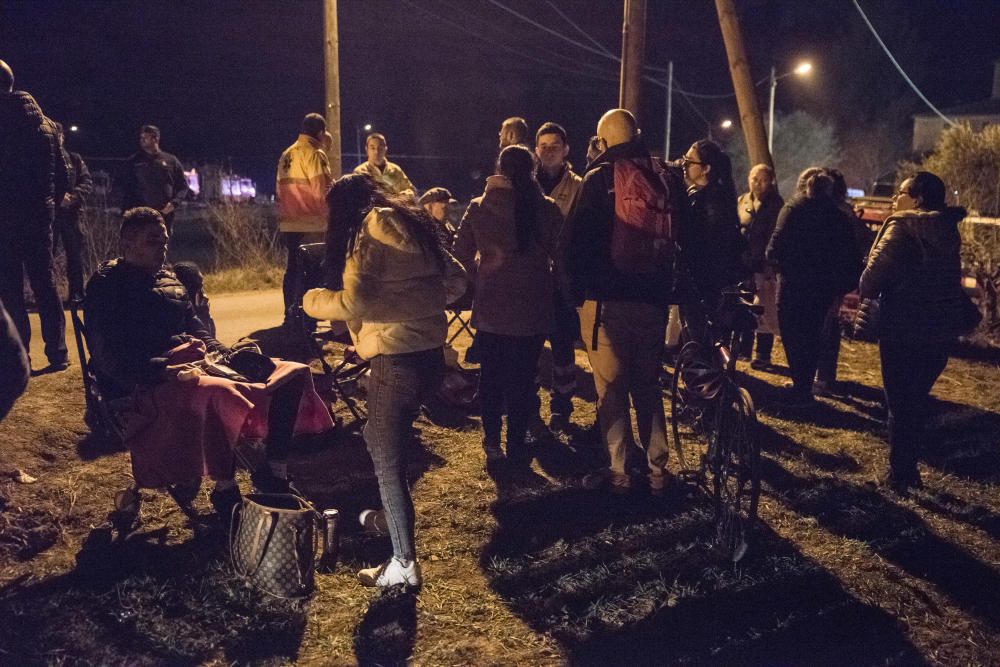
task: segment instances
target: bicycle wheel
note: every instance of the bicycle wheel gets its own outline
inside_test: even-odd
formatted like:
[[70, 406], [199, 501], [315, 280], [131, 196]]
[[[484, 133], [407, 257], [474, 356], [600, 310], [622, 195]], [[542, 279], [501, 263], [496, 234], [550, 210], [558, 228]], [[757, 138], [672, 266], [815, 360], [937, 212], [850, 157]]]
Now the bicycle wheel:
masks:
[[703, 446], [701, 441], [705, 433], [705, 416], [717, 378], [721, 377], [719, 369], [712, 365], [700, 343], [692, 341], [685, 344], [678, 355], [674, 370], [671, 387], [671, 429], [673, 444], [682, 470], [686, 472], [698, 470], [701, 466]]
[[723, 401], [717, 414], [709, 448], [709, 466], [713, 474], [713, 493], [715, 509], [717, 543], [735, 563], [744, 556], [749, 546], [753, 525], [756, 520], [760, 492], [759, 447], [757, 436], [757, 419], [752, 400], [746, 389], [734, 385]]

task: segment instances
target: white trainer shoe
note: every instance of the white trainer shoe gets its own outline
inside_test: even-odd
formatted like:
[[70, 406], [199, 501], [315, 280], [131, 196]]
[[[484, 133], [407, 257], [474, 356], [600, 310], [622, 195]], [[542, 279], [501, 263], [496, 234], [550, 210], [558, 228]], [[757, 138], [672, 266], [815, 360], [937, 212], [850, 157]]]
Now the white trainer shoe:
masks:
[[358, 578], [361, 584], [367, 587], [385, 588], [400, 585], [412, 588], [419, 588], [422, 584], [421, 570], [416, 560], [407, 560], [393, 557], [381, 566], [363, 569], [358, 572]]

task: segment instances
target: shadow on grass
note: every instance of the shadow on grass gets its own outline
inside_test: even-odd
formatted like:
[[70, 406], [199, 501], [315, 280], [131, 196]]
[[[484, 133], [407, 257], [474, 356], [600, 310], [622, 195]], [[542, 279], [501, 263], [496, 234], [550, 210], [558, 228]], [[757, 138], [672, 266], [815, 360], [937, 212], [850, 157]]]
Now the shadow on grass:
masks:
[[1000, 608], [996, 603], [995, 591], [1000, 590], [1000, 574], [961, 547], [934, 533], [916, 513], [889, 499], [872, 486], [857, 486], [829, 477], [807, 479], [796, 476], [772, 459], [764, 458], [761, 462], [762, 480], [793, 510], [802, 515], [814, 517], [823, 528], [834, 534], [863, 542], [882, 558], [896, 565], [914, 577], [930, 582], [967, 612], [978, 617], [995, 629], [1000, 628]]
[[136, 535], [122, 543], [112, 543], [110, 529], [99, 528], [92, 530], [77, 556], [77, 567], [69, 573], [30, 585], [14, 583], [0, 590], [0, 645], [9, 664], [77, 663], [82, 664], [159, 664], [192, 665], [210, 662], [243, 663], [295, 661], [306, 624], [302, 603], [272, 599], [244, 585], [229, 570], [222, 531], [176, 545], [161, 545], [162, 531]]
[[938, 399], [931, 399], [930, 412], [921, 450], [921, 460], [942, 472], [971, 480], [989, 483], [1000, 483], [1000, 414]]
[[861, 470], [861, 465], [851, 456], [845, 453], [833, 454], [816, 450], [786, 435], [775, 430], [766, 424], [758, 423], [757, 429], [761, 450], [778, 456], [800, 458], [820, 469], [832, 472], [857, 472]]
[[757, 409], [792, 422], [809, 423], [825, 428], [832, 428], [864, 432], [876, 431], [883, 428], [882, 422], [865, 411], [857, 412], [840, 409], [836, 402], [816, 401], [810, 406], [801, 408], [787, 408], [782, 406], [782, 389], [751, 375], [743, 375], [738, 382], [749, 391]]
[[480, 557], [493, 589], [536, 631], [550, 634], [564, 646], [572, 664], [779, 664], [924, 663], [897, 621], [881, 610], [863, 603], [846, 593], [836, 578], [765, 526], [757, 530], [751, 553], [736, 568], [710, 546], [713, 529], [708, 501], [701, 493], [686, 495], [679, 490], [660, 500], [638, 494], [623, 498], [569, 488], [547, 494], [494, 503], [498, 529]]
[[353, 640], [355, 654], [359, 665], [406, 665], [413, 652], [417, 633], [417, 594], [396, 588], [378, 593], [372, 600], [362, 620], [355, 629]]

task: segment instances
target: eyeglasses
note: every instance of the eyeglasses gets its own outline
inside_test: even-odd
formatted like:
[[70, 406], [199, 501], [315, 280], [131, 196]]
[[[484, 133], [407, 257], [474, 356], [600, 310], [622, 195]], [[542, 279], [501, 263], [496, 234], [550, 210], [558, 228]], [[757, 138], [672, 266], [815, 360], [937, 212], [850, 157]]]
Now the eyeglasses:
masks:
[[700, 161], [694, 160], [684, 155], [681, 159], [682, 166], [686, 166], [689, 164], [693, 164], [702, 165], [706, 163]]

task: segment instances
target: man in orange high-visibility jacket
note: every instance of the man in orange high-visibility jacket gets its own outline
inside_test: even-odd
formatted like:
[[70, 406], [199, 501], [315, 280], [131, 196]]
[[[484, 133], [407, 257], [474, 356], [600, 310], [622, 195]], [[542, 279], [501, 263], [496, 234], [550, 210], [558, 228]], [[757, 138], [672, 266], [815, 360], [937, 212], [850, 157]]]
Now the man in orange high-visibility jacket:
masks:
[[326, 233], [328, 212], [325, 197], [333, 179], [328, 159], [323, 149], [323, 140], [326, 129], [325, 119], [319, 113], [309, 113], [303, 120], [300, 134], [295, 142], [282, 153], [277, 168], [276, 197], [278, 204], [279, 230], [288, 250], [288, 254], [283, 284], [285, 323], [289, 324], [289, 309], [295, 301], [295, 281], [299, 272], [297, 248], [304, 243], [322, 242]]

